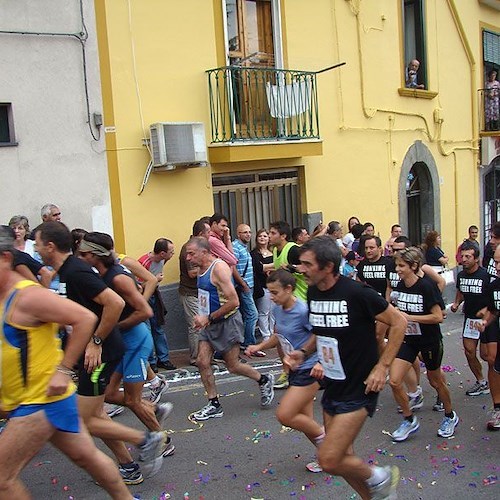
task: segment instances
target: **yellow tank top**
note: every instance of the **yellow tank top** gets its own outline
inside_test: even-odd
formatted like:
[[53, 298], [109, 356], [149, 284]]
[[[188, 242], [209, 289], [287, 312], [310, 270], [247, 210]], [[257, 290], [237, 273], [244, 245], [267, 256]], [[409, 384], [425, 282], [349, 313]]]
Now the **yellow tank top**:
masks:
[[0, 317], [1, 321], [0, 336], [0, 402], [4, 410], [10, 411], [21, 405], [48, 403], [64, 399], [75, 391], [74, 383], [70, 383], [65, 393], [61, 395], [47, 397], [46, 392], [48, 384], [63, 356], [60, 340], [57, 335], [59, 325], [52, 323], [47, 323], [33, 327], [28, 327], [15, 324], [11, 319], [19, 291], [29, 286], [40, 286], [30, 280], [23, 280], [16, 283], [12, 291], [4, 302], [0, 306]]

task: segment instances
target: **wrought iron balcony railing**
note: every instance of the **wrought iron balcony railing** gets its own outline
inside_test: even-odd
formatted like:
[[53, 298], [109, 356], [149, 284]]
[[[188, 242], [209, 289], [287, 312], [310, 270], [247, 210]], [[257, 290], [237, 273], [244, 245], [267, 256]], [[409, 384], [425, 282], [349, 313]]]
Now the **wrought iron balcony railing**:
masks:
[[491, 132], [500, 131], [500, 86], [492, 88], [479, 89], [479, 94], [480, 104], [479, 108], [480, 120], [480, 128], [481, 132]]
[[247, 141], [292, 140], [319, 139], [318, 101], [317, 97], [316, 72], [275, 69], [271, 68], [238, 66], [226, 66], [207, 71], [211, 122], [212, 143]]

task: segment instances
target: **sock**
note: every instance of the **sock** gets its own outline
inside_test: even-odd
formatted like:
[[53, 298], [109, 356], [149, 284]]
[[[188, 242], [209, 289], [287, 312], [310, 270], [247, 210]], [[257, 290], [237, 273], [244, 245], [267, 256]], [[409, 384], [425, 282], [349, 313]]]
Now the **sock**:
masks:
[[417, 391], [416, 391], [412, 393], [413, 392], [408, 392], [409, 399], [410, 398], [414, 398], [418, 397], [421, 393], [418, 389], [417, 387]]
[[261, 375], [260, 380], [259, 378], [258, 384], [261, 385], [265, 384], [269, 380], [267, 376], [265, 375]]
[[480, 379], [482, 380], [478, 380], [478, 382], [479, 384], [484, 385], [486, 384], [486, 380], [484, 379]]
[[133, 461], [132, 462], [124, 463], [120, 463], [119, 466], [125, 469], [134, 469], [139, 466]]
[[404, 419], [410, 421], [408, 422], [413, 422], [413, 419], [414, 417], [412, 413], [410, 416], [404, 417]]
[[145, 431], [145, 437], [143, 442], [141, 444], [140, 442], [140, 446], [144, 446], [148, 440], [150, 433], [149, 431]]
[[323, 442], [325, 437], [325, 432], [323, 427], [322, 433], [315, 438], [313, 440], [316, 447], [320, 447], [318, 446]]
[[210, 402], [213, 406], [218, 407], [220, 406], [220, 401], [219, 403], [218, 397], [213, 398], [209, 399]]
[[150, 381], [150, 385], [153, 387], [158, 387], [160, 385], [161, 381], [161, 380], [157, 375]]
[[371, 477], [366, 481], [367, 485], [370, 487], [372, 487], [382, 482], [387, 479], [388, 475], [384, 468], [376, 466], [372, 466], [374, 467], [371, 467], [372, 473]]

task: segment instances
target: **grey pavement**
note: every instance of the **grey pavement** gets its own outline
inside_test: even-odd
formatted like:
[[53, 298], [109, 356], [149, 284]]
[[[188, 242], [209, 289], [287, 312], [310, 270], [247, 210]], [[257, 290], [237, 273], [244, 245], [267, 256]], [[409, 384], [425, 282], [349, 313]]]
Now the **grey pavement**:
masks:
[[[259, 395], [256, 383], [228, 374], [222, 365], [216, 377], [225, 417], [196, 424], [188, 419], [189, 414], [207, 403], [199, 375], [192, 366], [166, 373], [172, 385], [163, 399], [174, 403], [174, 411], [168, 422], [176, 448], [175, 455], [166, 458], [159, 474], [140, 485], [131, 488], [132, 493], [142, 499], [221, 499], [347, 499], [358, 498], [344, 480], [325, 473], [311, 474], [304, 465], [314, 457], [314, 448], [302, 434], [284, 428], [275, 420], [274, 411], [284, 391], [278, 391], [271, 408], [262, 410], [259, 406]], [[436, 432], [443, 414], [432, 411], [435, 395], [423, 374], [422, 381], [425, 396], [424, 407], [417, 413], [421, 425], [419, 431], [403, 443], [394, 443], [387, 434], [398, 426], [401, 419], [388, 386], [381, 394], [377, 411], [373, 419], [368, 419], [355, 445], [356, 453], [366, 461], [383, 465], [398, 465], [401, 474], [398, 499], [468, 499], [474, 497], [491, 500], [500, 498], [498, 478], [500, 463], [500, 433], [488, 432], [485, 425], [492, 398], [485, 395], [473, 398], [465, 396], [465, 390], [473, 381], [462, 351], [460, 332], [462, 316], [449, 313], [443, 327], [445, 354], [443, 363], [455, 408], [461, 419], [455, 435], [449, 439], [438, 438]], [[87, 475], [47, 445], [24, 469], [22, 477], [36, 499], [103, 499], [107, 496]], [[249, 360], [261, 371], [279, 373], [280, 365], [274, 352], [265, 357]], [[141, 427], [139, 421], [127, 410], [115, 419], [130, 426]], [[188, 358], [186, 353], [178, 353], [171, 358], [180, 366]], [[316, 417], [321, 418], [319, 394], [314, 408]]]

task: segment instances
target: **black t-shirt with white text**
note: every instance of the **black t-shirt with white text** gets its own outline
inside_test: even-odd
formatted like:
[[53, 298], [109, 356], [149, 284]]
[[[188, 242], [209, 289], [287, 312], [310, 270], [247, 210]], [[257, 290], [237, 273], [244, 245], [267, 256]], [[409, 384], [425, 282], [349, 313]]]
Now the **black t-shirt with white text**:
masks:
[[309, 286], [308, 293], [309, 319], [314, 335], [336, 339], [338, 343], [339, 358], [346, 376], [344, 380], [334, 380], [330, 378], [326, 378], [325, 396], [331, 400], [344, 401], [365, 398], [365, 388], [364, 381], [378, 361], [378, 351], [375, 330], [375, 317], [387, 309], [388, 305], [387, 301], [372, 288], [343, 276], [339, 276], [338, 282], [329, 290], [321, 291], [315, 286]]
[[[103, 307], [92, 299], [108, 288], [104, 282], [99, 276], [90, 266], [77, 257], [69, 255], [58, 272], [60, 280], [58, 293], [62, 296], [66, 297], [92, 311], [100, 320]], [[121, 336], [116, 325], [105, 339], [102, 345], [102, 360], [103, 362], [121, 359], [124, 352], [124, 345]]]
[[[413, 316], [418, 316], [430, 314], [431, 310], [434, 305], [439, 305], [442, 300], [439, 290], [436, 284], [429, 279], [418, 278], [416, 283], [412, 287], [407, 287], [402, 279], [395, 289], [398, 293], [397, 302], [398, 309], [403, 312]], [[421, 335], [408, 335], [408, 329], [404, 342], [414, 342], [427, 341], [432, 339], [441, 338], [441, 332], [439, 324], [425, 324], [417, 322], [421, 331]]]
[[490, 283], [486, 290], [487, 304], [488, 310], [493, 313], [497, 313], [500, 312], [500, 278], [497, 279]]
[[[125, 275], [133, 281], [135, 286], [137, 286], [134, 276], [131, 273], [126, 267], [120, 264], [115, 264], [110, 267], [102, 277], [105, 284], [115, 291], [115, 286], [113, 282], [115, 277], [121, 275]], [[135, 310], [131, 305], [127, 303], [125, 299], [125, 305], [121, 315], [119, 321], [121, 321], [129, 317]]]
[[477, 312], [482, 308], [486, 307], [487, 303], [486, 289], [490, 282], [490, 277], [487, 271], [484, 268], [480, 267], [474, 272], [469, 274], [464, 270], [458, 273], [456, 287], [462, 294], [464, 298], [464, 303], [463, 310], [465, 318], [477, 318]]
[[386, 287], [387, 289], [386, 272], [386, 267], [390, 262], [388, 258], [382, 256], [381, 258], [374, 262], [369, 262], [366, 258], [357, 265], [357, 276], [359, 280], [371, 286], [381, 295], [385, 298]]
[[387, 259], [386, 268], [386, 278], [388, 281], [392, 289], [395, 290], [401, 279], [400, 278], [396, 271], [396, 266], [395, 261], [392, 257]]

